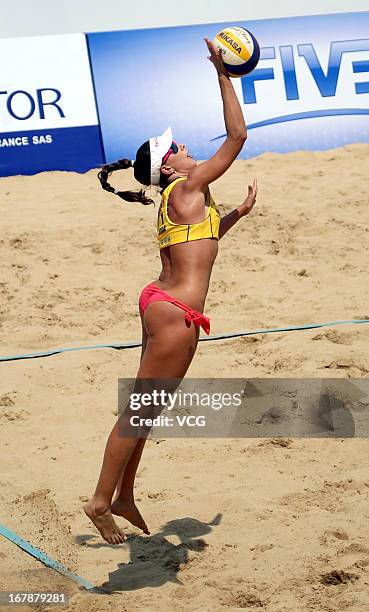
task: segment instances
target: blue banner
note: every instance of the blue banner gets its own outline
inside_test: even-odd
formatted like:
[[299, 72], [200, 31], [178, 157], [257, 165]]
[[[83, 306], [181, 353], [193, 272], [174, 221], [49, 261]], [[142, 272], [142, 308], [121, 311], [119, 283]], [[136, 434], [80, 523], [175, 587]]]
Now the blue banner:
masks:
[[99, 126], [84, 126], [84, 127], [49, 129], [51, 130], [37, 130], [21, 132], [0, 133], [1, 176], [7, 176], [17, 174], [29, 175], [48, 170], [61, 170], [83, 172], [99, 166], [103, 163], [103, 153]]
[[104, 148], [107, 162], [123, 157], [133, 158], [138, 147], [147, 139], [160, 133], [169, 125], [173, 128], [175, 140], [187, 144], [192, 155], [199, 159], [209, 158], [219, 146], [225, 132], [219, 87], [214, 68], [208, 60], [204, 37], [212, 38], [226, 25], [241, 25], [252, 31], [261, 45], [261, 59], [256, 69], [248, 76], [233, 80], [249, 129], [249, 137], [240, 156], [245, 159], [267, 151], [284, 152], [303, 149], [324, 150], [355, 142], [369, 142], [369, 12], [353, 13], [238, 22], [87, 34]]

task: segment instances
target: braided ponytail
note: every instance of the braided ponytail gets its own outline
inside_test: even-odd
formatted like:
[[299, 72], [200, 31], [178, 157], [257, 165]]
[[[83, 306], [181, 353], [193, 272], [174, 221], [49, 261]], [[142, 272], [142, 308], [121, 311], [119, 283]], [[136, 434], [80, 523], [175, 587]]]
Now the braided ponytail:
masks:
[[154, 201], [146, 196], [144, 189], [137, 192], [131, 191], [118, 191], [111, 186], [108, 182], [108, 178], [112, 172], [123, 169], [127, 169], [133, 166], [131, 160], [127, 159], [122, 159], [113, 163], [104, 165], [98, 174], [98, 175], [102, 188], [107, 191], [117, 195], [125, 201], [134, 202], [139, 202], [144, 205], [154, 204]]

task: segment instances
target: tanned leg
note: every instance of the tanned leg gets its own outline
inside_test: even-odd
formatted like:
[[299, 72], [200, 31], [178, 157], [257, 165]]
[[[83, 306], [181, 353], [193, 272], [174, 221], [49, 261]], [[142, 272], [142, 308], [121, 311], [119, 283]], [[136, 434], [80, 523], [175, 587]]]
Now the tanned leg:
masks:
[[[105, 540], [113, 544], [122, 543], [124, 536], [113, 519], [110, 508], [115, 489], [119, 486], [112, 510], [116, 514], [120, 514], [148, 533], [147, 527], [134, 503], [133, 487], [135, 477], [146, 438], [126, 437], [121, 436], [121, 422], [118, 420], [109, 436], [105, 451], [101, 472], [94, 496], [84, 507], [86, 513], [98, 529]], [[143, 353], [137, 379], [154, 378], [158, 379], [169, 378], [182, 379], [191, 363], [198, 342], [198, 330], [193, 324], [187, 328], [184, 319], [184, 313], [174, 305], [166, 302], [155, 302], [150, 304], [145, 313], [145, 326], [148, 335], [146, 349]]]
[[134, 485], [137, 469], [139, 464], [146, 440], [146, 438], [141, 438], [137, 443], [134, 451], [131, 456], [117, 489], [117, 495], [111, 506], [111, 513], [124, 517], [128, 522], [141, 529], [144, 533], [149, 534], [148, 528], [144, 520], [135, 503], [134, 496]]

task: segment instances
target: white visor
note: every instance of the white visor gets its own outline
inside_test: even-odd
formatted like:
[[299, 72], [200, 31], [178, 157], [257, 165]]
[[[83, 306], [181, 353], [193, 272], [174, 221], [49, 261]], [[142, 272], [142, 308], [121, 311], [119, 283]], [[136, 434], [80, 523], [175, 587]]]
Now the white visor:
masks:
[[161, 136], [155, 137], [149, 139], [150, 149], [151, 173], [151, 185], [159, 185], [160, 179], [160, 169], [162, 165], [162, 160], [165, 155], [168, 151], [170, 147], [173, 140], [172, 130], [169, 126]]

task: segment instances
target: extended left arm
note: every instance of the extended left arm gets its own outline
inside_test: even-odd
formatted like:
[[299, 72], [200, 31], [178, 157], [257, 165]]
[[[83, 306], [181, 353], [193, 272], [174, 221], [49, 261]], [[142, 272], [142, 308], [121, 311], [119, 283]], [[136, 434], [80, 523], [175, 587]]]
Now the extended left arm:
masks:
[[253, 207], [255, 203], [258, 189], [257, 184], [257, 180], [254, 178], [253, 185], [249, 185], [248, 190], [248, 194], [246, 198], [240, 206], [221, 218], [219, 230], [219, 239], [221, 239], [229, 229], [231, 229], [240, 218], [249, 214]]

